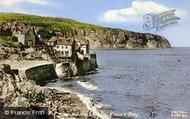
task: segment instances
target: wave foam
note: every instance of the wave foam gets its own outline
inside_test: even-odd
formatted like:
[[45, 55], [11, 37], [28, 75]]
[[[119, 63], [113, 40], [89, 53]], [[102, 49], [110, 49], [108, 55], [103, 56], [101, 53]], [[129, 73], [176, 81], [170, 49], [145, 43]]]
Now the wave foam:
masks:
[[82, 102], [86, 104], [87, 108], [92, 111], [93, 114], [102, 119], [111, 119], [111, 117], [107, 115], [107, 114], [100, 110], [98, 109], [103, 107], [101, 106], [100, 105], [95, 103], [90, 97], [85, 96], [81, 94], [78, 94], [78, 95]]
[[62, 88], [50, 88], [52, 89], [56, 89], [62, 91], [71, 93], [75, 94], [79, 97], [83, 104], [85, 104], [88, 110], [90, 110], [93, 114], [94, 115], [102, 119], [110, 119], [112, 118], [105, 113], [103, 111], [99, 110], [97, 103], [92, 100], [92, 98], [86, 96], [76, 92], [72, 91], [68, 89]]
[[98, 87], [97, 87], [91, 83], [89, 82], [85, 82], [77, 81], [77, 85], [78, 84], [83, 87], [89, 90], [98, 90]]

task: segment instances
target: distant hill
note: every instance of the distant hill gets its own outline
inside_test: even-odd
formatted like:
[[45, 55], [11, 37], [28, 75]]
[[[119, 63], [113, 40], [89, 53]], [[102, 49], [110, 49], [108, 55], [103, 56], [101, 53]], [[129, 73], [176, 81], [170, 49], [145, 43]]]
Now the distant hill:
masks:
[[87, 24], [89, 23], [83, 23], [75, 20], [64, 18], [60, 18], [48, 17], [32, 15], [13, 13], [0, 13], [0, 23], [12, 22], [14, 21], [26, 23], [30, 23], [30, 25], [34, 26], [40, 29], [41, 30], [48, 30], [61, 31], [62, 33], [66, 33], [66, 35], [75, 39], [76, 40], [85, 40], [83, 39], [89, 40], [91, 49], [92, 48], [116, 48], [137, 49], [147, 49], [152, 48], [150, 49], [159, 48], [170, 48], [171, 46], [167, 39], [161, 36], [153, 34], [147, 33], [140, 33], [126, 30], [118, 29], [114, 29], [97, 25]]
[[42, 28], [40, 29], [57, 30], [62, 30], [79, 29], [89, 29], [93, 30], [102, 29], [108, 29], [105, 27], [84, 23], [78, 22], [78, 21], [66, 18], [62, 18], [50, 17], [42, 16], [32, 15], [16, 13], [0, 13], [0, 23], [15, 21], [22, 22], [28, 22], [37, 27]]

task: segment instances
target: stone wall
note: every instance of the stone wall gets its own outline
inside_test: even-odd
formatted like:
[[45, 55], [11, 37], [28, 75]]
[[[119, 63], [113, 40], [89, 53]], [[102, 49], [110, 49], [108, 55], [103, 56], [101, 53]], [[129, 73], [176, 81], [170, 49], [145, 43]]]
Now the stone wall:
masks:
[[55, 67], [54, 64], [49, 64], [45, 65], [39, 66], [26, 70], [25, 74], [26, 72], [26, 78], [30, 80], [33, 80], [38, 84], [42, 85], [49, 81], [54, 80], [52, 79], [57, 79], [58, 77], [55, 71]]
[[96, 70], [94, 69], [98, 68], [97, 57], [96, 59], [96, 54], [90, 54], [90, 58], [91, 70]]
[[79, 60], [79, 58], [76, 64], [78, 71], [78, 75], [84, 75], [88, 74], [93, 71], [93, 72], [97, 70], [95, 69], [98, 68], [97, 59], [96, 58], [96, 54], [90, 54], [90, 59], [84, 58], [84, 60]]

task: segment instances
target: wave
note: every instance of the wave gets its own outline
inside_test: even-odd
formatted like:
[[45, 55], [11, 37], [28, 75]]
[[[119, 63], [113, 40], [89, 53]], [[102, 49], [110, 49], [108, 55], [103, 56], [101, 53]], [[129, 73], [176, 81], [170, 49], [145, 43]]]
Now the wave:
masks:
[[82, 103], [86, 105], [87, 109], [91, 111], [93, 115], [94, 115], [101, 119], [111, 119], [111, 117], [105, 113], [105, 112], [99, 109], [100, 104], [99, 106], [98, 103], [94, 102], [92, 99], [92, 98], [86, 96], [76, 92], [72, 91], [68, 89], [62, 88], [50, 88], [52, 89], [56, 89], [62, 91], [71, 93], [75, 94], [79, 97], [82, 102]]
[[71, 90], [66, 88], [58, 87], [57, 88], [53, 87], [49, 87], [47, 88], [54, 89], [62, 91], [71, 93], [75, 94], [79, 97], [83, 104], [85, 104], [88, 110], [94, 115], [101, 119], [123, 119], [127, 118], [134, 119], [139, 119], [139, 115], [136, 113], [131, 112], [121, 113], [114, 113], [116, 112], [109, 113], [103, 112], [105, 111], [101, 109], [107, 107], [110, 107], [110, 105], [104, 104], [97, 102], [95, 102], [92, 98], [87, 96]]
[[85, 96], [81, 94], [77, 94], [83, 103], [85, 103], [87, 107], [90, 111], [92, 111], [93, 114], [102, 119], [110, 119], [112, 118], [103, 111], [99, 109], [102, 108], [103, 105], [100, 104], [93, 101], [92, 98]]
[[98, 87], [93, 84], [89, 82], [85, 82], [77, 81], [77, 84], [89, 90], [98, 90]]

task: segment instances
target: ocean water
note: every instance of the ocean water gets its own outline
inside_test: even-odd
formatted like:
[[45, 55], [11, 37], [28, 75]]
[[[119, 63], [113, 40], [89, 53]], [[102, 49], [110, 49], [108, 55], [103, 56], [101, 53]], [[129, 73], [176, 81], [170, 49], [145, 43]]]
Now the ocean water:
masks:
[[190, 48], [174, 48], [170, 49], [146, 50], [96, 50], [97, 58], [99, 66], [99, 71], [95, 74], [83, 77], [85, 81], [80, 80], [78, 81], [59, 81], [52, 83], [47, 84], [48, 86], [53, 87], [62, 87], [67, 88], [85, 95], [92, 98], [97, 104], [101, 104], [100, 106], [101, 110], [102, 110], [108, 114], [114, 113], [121, 114], [129, 113], [130, 112], [138, 116], [138, 119], [190, 119]]

